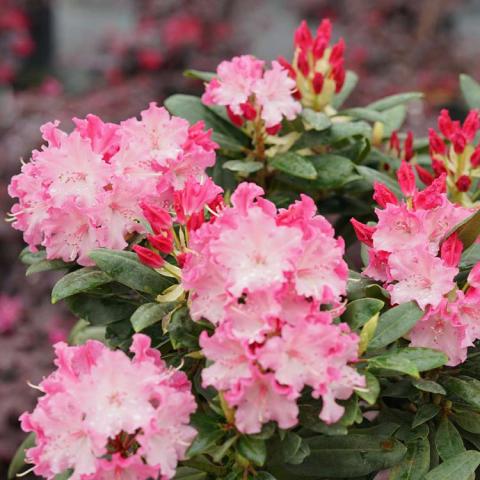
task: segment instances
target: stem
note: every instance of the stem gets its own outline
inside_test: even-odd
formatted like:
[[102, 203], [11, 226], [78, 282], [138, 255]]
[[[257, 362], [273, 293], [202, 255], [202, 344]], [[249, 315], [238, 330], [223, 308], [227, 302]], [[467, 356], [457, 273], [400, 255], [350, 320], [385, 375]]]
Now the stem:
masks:
[[254, 147], [254, 154], [255, 158], [263, 164], [263, 168], [259, 171], [258, 178], [258, 184], [264, 188], [266, 187], [266, 180], [268, 172], [267, 165], [267, 159], [265, 153], [265, 138], [263, 126], [263, 122], [261, 120], [257, 120], [254, 125], [253, 139], [252, 139]]

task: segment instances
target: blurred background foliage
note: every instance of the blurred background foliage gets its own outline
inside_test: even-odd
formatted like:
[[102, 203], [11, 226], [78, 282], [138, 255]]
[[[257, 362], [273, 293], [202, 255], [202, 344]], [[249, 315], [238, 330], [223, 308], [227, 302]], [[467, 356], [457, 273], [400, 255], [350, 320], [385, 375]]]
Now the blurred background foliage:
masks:
[[[350, 105], [362, 106], [383, 96], [402, 91], [419, 90], [426, 93], [425, 101], [412, 103], [409, 110], [408, 127], [424, 136], [441, 108], [446, 106], [459, 118], [465, 113], [458, 86], [458, 73], [467, 73], [479, 80], [480, 64], [477, 60], [480, 48], [480, 2], [476, 0], [425, 0], [418, 2], [401, 0], [167, 0], [0, 0], [0, 210], [4, 218], [12, 205], [6, 190], [10, 177], [19, 171], [21, 159], [28, 160], [31, 150], [40, 146], [39, 125], [56, 118], [69, 130], [72, 117], [95, 113], [107, 121], [117, 121], [136, 114], [152, 100], [159, 102], [174, 92], [199, 94], [203, 88], [199, 81], [181, 76], [185, 68], [212, 71], [220, 61], [242, 53], [250, 53], [269, 60], [281, 55], [291, 57], [293, 31], [303, 17], [314, 28], [324, 16], [334, 21], [334, 37], [344, 36], [347, 44], [346, 67], [360, 75], [359, 85], [349, 101]], [[36, 394], [25, 382], [37, 383], [51, 368], [51, 344], [66, 338], [73, 321], [61, 307], [50, 305], [50, 288], [57, 279], [56, 273], [25, 278], [24, 266], [16, 259], [23, 246], [20, 234], [1, 221], [0, 366], [0, 478], [6, 478], [6, 465], [22, 438], [17, 419], [21, 412], [31, 407]]]

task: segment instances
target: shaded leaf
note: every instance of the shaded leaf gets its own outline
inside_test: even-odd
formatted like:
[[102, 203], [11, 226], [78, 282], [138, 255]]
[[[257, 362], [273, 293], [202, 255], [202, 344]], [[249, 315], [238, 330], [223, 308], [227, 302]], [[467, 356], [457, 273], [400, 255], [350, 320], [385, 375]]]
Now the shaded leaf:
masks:
[[416, 413], [412, 424], [412, 428], [415, 428], [420, 425], [430, 420], [436, 416], [441, 410], [438, 405], [430, 404], [424, 404], [419, 407]]
[[366, 389], [356, 390], [357, 395], [371, 405], [375, 404], [379, 395], [380, 391], [380, 385], [378, 380], [371, 372], [365, 372], [366, 383]]
[[292, 152], [289, 152], [277, 155], [268, 161], [271, 166], [278, 170], [298, 178], [313, 180], [317, 177], [317, 172], [311, 161], [305, 157]]
[[35, 434], [32, 432], [26, 437], [18, 448], [13, 458], [10, 463], [7, 476], [9, 480], [16, 478], [17, 474], [21, 473], [21, 469], [27, 469], [27, 465], [25, 463], [25, 450], [32, 448], [35, 444]]
[[381, 311], [384, 306], [384, 302], [378, 299], [370, 298], [361, 298], [353, 301], [347, 304], [346, 310], [342, 316], [342, 320], [344, 321], [355, 331], [362, 327], [370, 318]]
[[457, 455], [444, 462], [432, 470], [425, 476], [425, 480], [469, 480], [469, 478], [475, 471], [480, 464], [480, 452], [471, 450]]
[[453, 424], [449, 420], [445, 415], [440, 421], [435, 437], [435, 444], [437, 451], [441, 458], [445, 461], [465, 451], [465, 448], [460, 434]]
[[140, 332], [153, 325], [162, 321], [165, 316], [174, 308], [175, 304], [165, 303], [160, 304], [153, 302], [141, 305], [131, 316], [130, 320], [135, 332]]
[[430, 467], [430, 445], [428, 439], [418, 439], [407, 444], [407, 453], [402, 462], [393, 467], [390, 472], [389, 480], [423, 480]]
[[263, 466], [265, 464], [267, 452], [265, 441], [263, 440], [247, 436], [242, 436], [237, 443], [237, 448], [240, 454], [244, 457], [250, 461], [255, 465], [259, 466]]
[[380, 112], [374, 109], [360, 107], [356, 107], [341, 111], [338, 115], [346, 115], [352, 117], [356, 119], [365, 120], [371, 122], [376, 122], [376, 121], [384, 123], [385, 119], [384, 115]]
[[357, 165], [355, 168], [359, 174], [373, 186], [374, 182], [378, 182], [384, 184], [388, 188], [399, 198], [403, 197], [402, 196], [400, 189], [397, 183], [390, 177], [382, 172], [376, 170], [367, 166]]
[[422, 391], [439, 394], [443, 395], [447, 394], [444, 388], [439, 384], [433, 381], [424, 379], [417, 379], [412, 382], [413, 385], [418, 389]]

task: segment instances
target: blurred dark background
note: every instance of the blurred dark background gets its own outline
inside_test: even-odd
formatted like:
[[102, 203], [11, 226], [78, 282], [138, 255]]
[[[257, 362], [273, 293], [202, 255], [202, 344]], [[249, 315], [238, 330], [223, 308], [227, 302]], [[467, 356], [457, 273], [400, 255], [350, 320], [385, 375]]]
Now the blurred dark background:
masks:
[[[0, 0], [0, 211], [4, 218], [12, 205], [6, 191], [10, 177], [19, 171], [21, 159], [28, 160], [31, 150], [40, 146], [39, 125], [57, 118], [66, 130], [71, 128], [71, 117], [94, 113], [109, 121], [118, 121], [137, 114], [152, 100], [160, 101], [173, 92], [201, 93], [202, 84], [182, 77], [183, 69], [214, 70], [219, 61], [241, 53], [251, 53], [270, 60], [280, 55], [291, 57], [293, 31], [304, 17], [314, 29], [321, 18], [328, 17], [334, 22], [334, 37], [344, 36], [347, 44], [347, 67], [360, 75], [359, 86], [349, 102], [359, 107], [384, 95], [410, 90], [424, 90], [427, 101], [413, 104], [410, 109], [409, 126], [423, 135], [433, 123], [440, 108], [447, 105], [457, 115], [464, 113], [458, 86], [458, 73], [467, 73], [480, 79], [480, 0], [425, 0], [416, 2], [404, 0], [181, 0]], [[5, 222], [0, 222], [0, 286], [0, 478], [5, 478], [8, 461], [23, 437], [16, 420], [21, 412], [32, 407], [36, 395], [26, 382], [37, 383], [51, 368], [51, 344], [66, 338], [74, 321], [62, 307], [50, 305], [49, 292], [57, 274], [41, 274], [25, 278], [25, 268], [16, 258], [23, 247], [21, 236]]]

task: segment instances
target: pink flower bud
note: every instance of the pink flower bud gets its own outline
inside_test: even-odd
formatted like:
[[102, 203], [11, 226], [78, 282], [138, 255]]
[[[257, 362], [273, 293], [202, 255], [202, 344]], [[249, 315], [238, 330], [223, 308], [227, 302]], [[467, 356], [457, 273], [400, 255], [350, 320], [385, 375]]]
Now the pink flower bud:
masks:
[[418, 176], [423, 183], [428, 186], [429, 185], [433, 182], [435, 177], [425, 168], [417, 164], [415, 167]]
[[397, 179], [403, 194], [407, 197], [413, 196], [416, 190], [415, 176], [412, 167], [406, 162], [402, 160], [400, 167], [397, 172]]
[[413, 133], [412, 131], [408, 131], [406, 139], [404, 145], [404, 159], [407, 163], [408, 162], [412, 159], [414, 155], [413, 144]]
[[356, 235], [360, 242], [365, 244], [370, 247], [373, 247], [373, 242], [372, 237], [375, 232], [376, 228], [373, 226], [369, 226], [358, 221], [354, 218], [351, 218], [350, 221], [354, 229]]
[[323, 88], [324, 82], [324, 77], [321, 73], [317, 72], [314, 77], [312, 82], [314, 91], [317, 95], [320, 94]]
[[389, 145], [390, 150], [395, 151], [398, 156], [400, 152], [400, 143], [398, 135], [398, 131], [393, 131], [390, 138]]
[[165, 261], [160, 255], [145, 247], [139, 245], [135, 245], [133, 249], [142, 263], [152, 268], [158, 268], [162, 267]]
[[247, 102], [241, 104], [240, 107], [244, 116], [246, 120], [252, 121], [256, 118], [257, 114], [257, 112], [255, 108], [251, 103]]
[[315, 59], [317, 60], [323, 57], [325, 51], [328, 44], [328, 42], [325, 38], [321, 37], [317, 37], [314, 42], [312, 51]]
[[238, 127], [240, 127], [242, 126], [244, 122], [243, 118], [239, 115], [235, 114], [229, 106], [227, 106], [226, 109], [228, 116], [232, 123]]
[[329, 61], [330, 64], [335, 65], [341, 60], [342, 62], [345, 49], [345, 43], [342, 37], [339, 40], [332, 48], [330, 56]]
[[443, 161], [433, 158], [432, 159], [432, 168], [434, 171], [436, 176], [439, 176], [443, 174], [447, 174], [447, 170], [445, 166]]
[[165, 231], [164, 234], [160, 234], [153, 236], [148, 234], [147, 238], [148, 242], [156, 249], [163, 253], [168, 254], [172, 252], [173, 248], [173, 234], [169, 231]]
[[281, 129], [281, 125], [279, 122], [279, 124], [271, 126], [266, 128], [266, 132], [270, 135], [277, 135]]
[[307, 50], [311, 47], [313, 42], [313, 38], [310, 30], [305, 20], [303, 20], [300, 25], [295, 32], [294, 36], [294, 40], [295, 46], [303, 50]]
[[438, 121], [438, 127], [443, 136], [449, 139], [454, 132], [454, 125], [447, 109], [442, 109], [439, 116]]
[[470, 188], [472, 182], [470, 177], [467, 175], [461, 175], [455, 184], [457, 188], [460, 192], [467, 192]]
[[444, 262], [447, 266], [454, 267], [458, 266], [462, 253], [463, 245], [456, 232], [447, 239], [442, 243], [440, 255]]
[[297, 66], [300, 71], [305, 77], [308, 76], [310, 69], [306, 53], [304, 51], [300, 51], [297, 60]]
[[478, 146], [477, 146], [470, 159], [470, 160], [472, 167], [476, 168], [476, 167], [480, 166], [480, 145]]
[[345, 80], [346, 76], [345, 67], [344, 69], [343, 59], [342, 59], [335, 64], [333, 68], [333, 77], [335, 81], [336, 84], [335, 93], [339, 93], [343, 87]]
[[467, 142], [472, 142], [476, 134], [480, 127], [480, 120], [478, 110], [471, 110], [467, 116], [463, 124], [463, 133], [466, 138]]
[[155, 234], [159, 234], [164, 231], [170, 229], [172, 225], [172, 219], [169, 213], [165, 210], [142, 201], [140, 204], [144, 216], [149, 223], [152, 229]]
[[446, 146], [444, 142], [438, 134], [433, 129], [429, 129], [429, 139], [430, 153], [433, 154], [445, 155], [446, 153]]
[[461, 130], [456, 130], [451, 137], [451, 140], [454, 146], [454, 149], [457, 154], [462, 154], [465, 149], [467, 143], [466, 138], [464, 134]]
[[398, 200], [394, 193], [383, 184], [375, 181], [373, 186], [374, 190], [373, 198], [377, 203], [377, 204], [383, 208], [385, 208], [387, 204], [391, 204], [398, 205]]
[[330, 19], [326, 18], [321, 21], [316, 33], [317, 37], [317, 38], [321, 38], [325, 40], [326, 43], [330, 43], [329, 42], [331, 38], [332, 26]]

